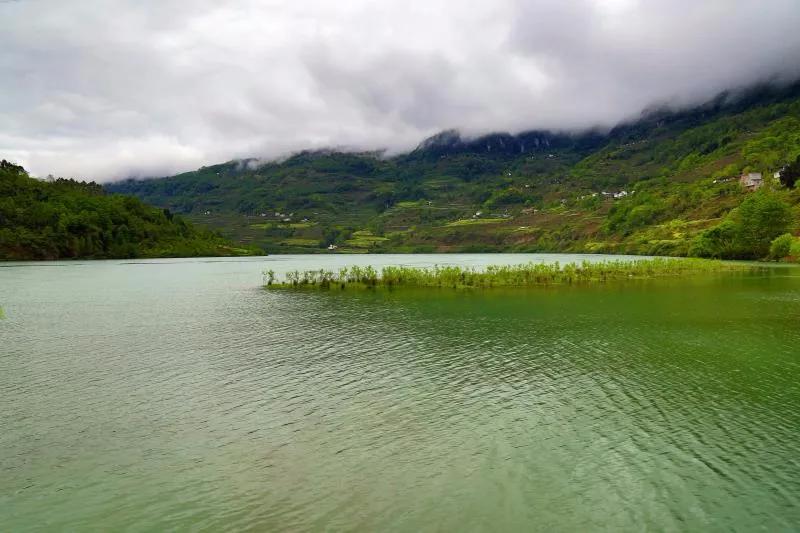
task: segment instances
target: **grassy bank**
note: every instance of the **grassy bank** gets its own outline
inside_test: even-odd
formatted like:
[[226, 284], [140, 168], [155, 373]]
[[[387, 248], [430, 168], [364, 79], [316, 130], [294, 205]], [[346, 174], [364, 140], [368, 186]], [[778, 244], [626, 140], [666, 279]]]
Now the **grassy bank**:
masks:
[[265, 272], [265, 286], [271, 289], [330, 289], [339, 290], [365, 288], [439, 287], [460, 289], [466, 288], [520, 287], [567, 284], [601, 283], [605, 281], [685, 276], [708, 273], [752, 270], [754, 266], [711, 260], [691, 259], [652, 258], [652, 259], [572, 263], [562, 265], [558, 263], [547, 264], [531, 263], [516, 265], [489, 266], [482, 270], [452, 266], [425, 268], [398, 266], [386, 266], [379, 272], [371, 266], [343, 268], [336, 272], [323, 269], [289, 272], [280, 280], [273, 271]]

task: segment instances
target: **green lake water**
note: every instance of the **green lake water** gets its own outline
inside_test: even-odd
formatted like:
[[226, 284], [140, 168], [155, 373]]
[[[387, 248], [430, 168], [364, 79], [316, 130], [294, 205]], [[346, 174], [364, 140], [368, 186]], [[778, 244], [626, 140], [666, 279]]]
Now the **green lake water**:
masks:
[[724, 274], [686, 280], [636, 281], [598, 286], [476, 291], [314, 292], [265, 291], [260, 272], [357, 264], [470, 265], [575, 259], [557, 255], [331, 256], [206, 260], [116, 261], [0, 264], [0, 425], [0, 531], [229, 531], [788, 531], [800, 528], [800, 268], [775, 267], [760, 275]]

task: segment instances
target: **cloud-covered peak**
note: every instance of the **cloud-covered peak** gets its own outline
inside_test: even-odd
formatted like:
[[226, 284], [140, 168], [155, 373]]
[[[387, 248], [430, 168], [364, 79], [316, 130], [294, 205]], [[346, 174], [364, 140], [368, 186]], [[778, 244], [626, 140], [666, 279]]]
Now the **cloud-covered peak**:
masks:
[[339, 146], [396, 151], [412, 149], [425, 137], [454, 127], [469, 137], [489, 132], [534, 129], [577, 129], [610, 125], [637, 115], [654, 102], [683, 106], [705, 100], [722, 90], [772, 78], [796, 78], [800, 72], [800, 11], [795, 0], [757, 2], [750, 0], [495, 0], [410, 2], [395, 0], [306, 0], [284, 1], [135, 0], [65, 2], [58, 0], [24, 0], [0, 3], [0, 68], [0, 154], [23, 164], [37, 174], [80, 176], [105, 181], [131, 175], [164, 175], [238, 157], [272, 157], [296, 150]]

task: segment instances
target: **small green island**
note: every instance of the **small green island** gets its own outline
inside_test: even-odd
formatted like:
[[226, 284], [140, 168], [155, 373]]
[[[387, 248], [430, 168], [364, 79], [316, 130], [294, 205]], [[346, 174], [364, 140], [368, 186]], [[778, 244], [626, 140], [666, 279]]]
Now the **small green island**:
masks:
[[371, 266], [355, 266], [342, 268], [337, 271], [323, 269], [287, 272], [281, 280], [272, 269], [264, 273], [264, 282], [267, 289], [306, 289], [331, 290], [392, 288], [450, 288], [454, 289], [517, 288], [552, 285], [589, 284], [620, 280], [635, 280], [671, 277], [685, 277], [701, 274], [727, 272], [747, 272], [761, 267], [752, 264], [700, 259], [674, 258], [648, 258], [643, 259], [572, 263], [532, 263], [509, 265], [491, 265], [483, 269], [454, 266], [417, 267], [399, 266], [385, 266], [379, 271]]

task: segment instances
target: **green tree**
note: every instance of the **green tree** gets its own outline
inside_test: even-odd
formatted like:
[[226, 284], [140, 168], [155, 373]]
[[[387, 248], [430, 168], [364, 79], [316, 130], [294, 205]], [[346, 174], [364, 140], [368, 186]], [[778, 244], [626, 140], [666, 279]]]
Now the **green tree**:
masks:
[[726, 220], [721, 223], [701, 233], [694, 241], [689, 251], [689, 255], [699, 257], [724, 258], [736, 258], [741, 254], [741, 250], [737, 237], [739, 230], [738, 225], [732, 220]]
[[784, 168], [780, 173], [779, 178], [782, 185], [788, 188], [794, 188], [797, 181], [800, 177], [800, 157], [799, 155], [795, 161]]
[[764, 257], [768, 254], [770, 245], [773, 239], [787, 231], [791, 222], [791, 211], [788, 205], [779, 198], [775, 193], [767, 191], [760, 191], [749, 196], [741, 203], [736, 214], [736, 220], [738, 228], [738, 239], [741, 246], [748, 256], [757, 258]]
[[794, 242], [794, 237], [789, 233], [785, 233], [775, 238], [770, 245], [770, 257], [773, 259], [782, 259], [790, 255], [792, 246]]

